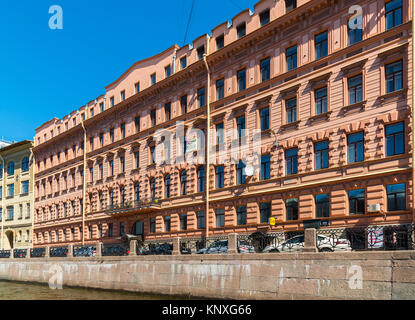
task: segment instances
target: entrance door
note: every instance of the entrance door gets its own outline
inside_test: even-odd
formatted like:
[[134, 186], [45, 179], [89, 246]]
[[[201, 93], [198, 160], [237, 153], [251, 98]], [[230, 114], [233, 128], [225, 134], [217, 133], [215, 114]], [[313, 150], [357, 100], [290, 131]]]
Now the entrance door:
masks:
[[136, 235], [143, 235], [144, 233], [144, 223], [141, 221], [137, 221], [134, 225], [133, 230], [133, 234]]

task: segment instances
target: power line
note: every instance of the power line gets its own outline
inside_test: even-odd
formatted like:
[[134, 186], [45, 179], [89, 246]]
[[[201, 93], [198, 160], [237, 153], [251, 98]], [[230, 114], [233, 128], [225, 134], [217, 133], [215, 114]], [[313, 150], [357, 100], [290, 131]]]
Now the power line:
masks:
[[192, 0], [192, 4], [188, 20], [186, 29], [184, 37], [183, 44], [182, 46], [184, 46], [186, 42], [187, 35], [189, 30], [191, 19], [194, 7], [195, 1], [196, 0]]

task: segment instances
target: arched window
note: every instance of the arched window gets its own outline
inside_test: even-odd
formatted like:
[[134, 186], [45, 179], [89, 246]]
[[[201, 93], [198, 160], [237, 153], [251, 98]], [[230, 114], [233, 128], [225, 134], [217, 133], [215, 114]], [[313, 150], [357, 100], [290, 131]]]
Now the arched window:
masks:
[[200, 192], [204, 192], [205, 186], [205, 168], [203, 164], [201, 167], [200, 165], [198, 169], [197, 170], [197, 177], [198, 181], [197, 184], [198, 188], [197, 191]]
[[156, 197], [156, 183], [155, 178], [151, 178], [150, 181], [150, 192], [151, 200], [154, 200]]
[[165, 197], [168, 198], [170, 197], [171, 185], [171, 178], [169, 174], [165, 176]]
[[23, 173], [24, 172], [30, 171], [29, 170], [29, 157], [25, 157], [22, 161], [21, 165]]
[[187, 174], [186, 170], [183, 170], [180, 174], [181, 193], [181, 195], [186, 195], [187, 189]]

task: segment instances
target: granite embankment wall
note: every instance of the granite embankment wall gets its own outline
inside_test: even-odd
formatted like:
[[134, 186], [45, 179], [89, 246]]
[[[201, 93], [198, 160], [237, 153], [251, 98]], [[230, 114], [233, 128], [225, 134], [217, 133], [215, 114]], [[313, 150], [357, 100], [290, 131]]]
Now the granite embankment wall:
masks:
[[20, 259], [0, 259], [0, 279], [47, 283], [62, 276], [63, 287], [74, 286], [133, 291], [147, 293], [175, 295], [186, 295], [203, 297], [241, 299], [415, 299], [415, 250], [395, 252], [297, 253], [244, 254], [212, 255], [142, 256], [79, 258], [42, 258]]

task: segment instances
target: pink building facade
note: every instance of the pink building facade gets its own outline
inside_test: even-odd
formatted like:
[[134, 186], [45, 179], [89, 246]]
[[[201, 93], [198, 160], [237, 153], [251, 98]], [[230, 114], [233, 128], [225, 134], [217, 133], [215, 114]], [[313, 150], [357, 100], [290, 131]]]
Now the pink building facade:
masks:
[[[36, 130], [34, 153], [35, 157], [35, 217], [33, 239], [35, 246], [97, 242], [115, 242], [123, 233], [143, 235], [145, 239], [204, 236], [263, 231], [293, 231], [302, 229], [304, 220], [321, 219], [326, 227], [344, 227], [369, 224], [412, 223], [413, 217], [411, 76], [412, 72], [411, 29], [411, 2], [407, 0], [383, 1], [302, 1], [264, 0], [256, 3], [253, 13], [247, 10], [213, 29], [210, 36], [205, 35], [194, 40], [192, 46], [174, 46], [159, 54], [136, 63], [105, 89], [106, 93], [61, 119], [52, 119]], [[261, 140], [258, 169], [250, 176], [240, 163], [232, 163], [230, 152], [225, 153], [225, 161], [210, 162], [209, 212], [206, 212], [206, 166], [202, 164], [178, 163], [153, 163], [152, 158], [161, 155], [165, 160], [183, 158], [181, 140], [176, 131], [177, 121], [183, 121], [185, 133], [197, 128], [207, 134], [207, 117], [214, 140], [229, 148], [233, 141], [241, 141], [242, 129], [260, 131]], [[171, 150], [157, 148], [159, 143], [152, 138], [160, 128], [173, 133]], [[361, 15], [362, 29], [353, 27], [354, 17]], [[269, 226], [269, 217], [276, 218], [276, 226]], [[349, 9], [358, 4], [357, 11]], [[187, 156], [193, 159], [193, 150]]]

